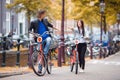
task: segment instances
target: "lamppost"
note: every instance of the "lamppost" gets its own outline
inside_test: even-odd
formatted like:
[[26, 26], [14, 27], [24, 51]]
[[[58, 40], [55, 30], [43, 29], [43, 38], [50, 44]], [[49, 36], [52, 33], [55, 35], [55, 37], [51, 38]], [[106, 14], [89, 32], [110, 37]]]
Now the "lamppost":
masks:
[[62, 13], [61, 26], [61, 40], [59, 46], [58, 60], [58, 66], [61, 67], [62, 66], [61, 61], [64, 63], [65, 63], [65, 57], [64, 44], [64, 16], [65, 4], [65, 0], [62, 0]]
[[[100, 31], [101, 32], [100, 35], [100, 42], [102, 45], [102, 35], [103, 23], [104, 13], [105, 9], [105, 5], [104, 0], [100, 0], [100, 8], [101, 18]], [[101, 52], [102, 49], [100, 47], [100, 59], [102, 56], [102, 50]]]
[[117, 14], [117, 19], [118, 25], [117, 23], [118, 31], [118, 35], [120, 35], [119, 29], [120, 19], [120, 13]]
[[104, 29], [105, 35], [107, 30], [106, 27], [106, 16], [104, 14], [103, 19], [104, 25]]
[[65, 62], [65, 58], [64, 45], [64, 18], [65, 6], [65, 0], [62, 0], [62, 14], [61, 27], [61, 50], [62, 58], [62, 62]]
[[[91, 41], [90, 50], [90, 58], [93, 59], [93, 49], [92, 51], [93, 45]], [[90, 7], [92, 7], [96, 4], [95, 3], [94, 1], [90, 1]], [[91, 26], [91, 35], [93, 35], [92, 30], [92, 23], [90, 24]]]

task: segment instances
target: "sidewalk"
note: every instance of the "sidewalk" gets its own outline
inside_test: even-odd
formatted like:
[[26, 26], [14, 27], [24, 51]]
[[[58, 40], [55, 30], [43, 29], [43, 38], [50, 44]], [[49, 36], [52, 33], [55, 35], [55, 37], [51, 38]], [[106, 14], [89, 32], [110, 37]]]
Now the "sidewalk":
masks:
[[[21, 75], [33, 72], [33, 70], [28, 67], [21, 67], [16, 66], [12, 67], [0, 67], [0, 77], [7, 77], [17, 75]], [[58, 68], [57, 64], [57, 60], [55, 60], [51, 62], [55, 63], [54, 64], [54, 68]], [[67, 64], [63, 64], [63, 66], [68, 66], [68, 62], [65, 63]], [[86, 58], [86, 61], [89, 61], [90, 59], [91, 58]]]
[[49, 75], [49, 74], [44, 75], [46, 76], [40, 77], [38, 76], [33, 73], [34, 72], [22, 75], [13, 76], [4, 78], [1, 78], [1, 80], [120, 80], [120, 76], [119, 78], [120, 74], [120, 52], [116, 53], [116, 54], [109, 57], [103, 60], [91, 60], [86, 62], [86, 68], [84, 73], [79, 72], [77, 76], [73, 71], [71, 74], [70, 69], [70, 67], [68, 66], [57, 68], [53, 68], [52, 72], [53, 73]]
[[27, 67], [19, 67], [15, 66], [17, 67], [0, 67], [0, 78], [11, 76], [18, 75], [20, 75], [32, 72], [32, 70]]
[[120, 80], [119, 73], [120, 75], [120, 52], [117, 53], [107, 58], [102, 60], [91, 60], [86, 62], [86, 68], [84, 73], [80, 73], [79, 71], [78, 75], [75, 75], [75, 72], [70, 73], [72, 72], [70, 72], [70, 67], [68, 66], [66, 66], [58, 68], [53, 68], [52, 72], [53, 73], [49, 75], [49, 74], [44, 75], [46, 76], [41, 77], [37, 76], [32, 72], [31, 72], [27, 74], [25, 74], [13, 76], [2, 78], [0, 79], [3, 80]]

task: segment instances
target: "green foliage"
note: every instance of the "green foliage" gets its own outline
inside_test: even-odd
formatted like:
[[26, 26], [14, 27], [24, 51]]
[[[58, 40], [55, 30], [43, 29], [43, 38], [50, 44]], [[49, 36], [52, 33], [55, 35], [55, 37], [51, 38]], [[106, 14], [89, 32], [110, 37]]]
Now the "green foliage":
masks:
[[[77, 19], [82, 19], [88, 24], [96, 24], [100, 23], [100, 15], [99, 0], [65, 0], [65, 19], [74, 19], [79, 20]], [[17, 12], [25, 11], [26, 13], [26, 15], [28, 18], [29, 21], [31, 16], [35, 16], [36, 12], [40, 9], [45, 9], [49, 12], [47, 12], [49, 17], [51, 17], [51, 18], [56, 20], [56, 19], [60, 20], [61, 18], [62, 1], [63, 0], [14, 0], [12, 4], [7, 4], [7, 8], [11, 9], [11, 8], [15, 9], [16, 13]], [[116, 22], [116, 16], [119, 11], [120, 13], [120, 0], [105, 0], [106, 5], [105, 14], [107, 18], [106, 17], [107, 21], [107, 24], [110, 25]], [[94, 2], [94, 5], [90, 5], [91, 2]]]
[[[82, 19], [88, 24], [92, 23], [96, 23], [96, 24], [100, 22], [100, 13], [99, 9], [100, 11], [99, 6], [99, 0], [72, 0], [73, 4], [74, 2], [75, 7], [73, 12], [77, 14], [73, 17], [78, 20], [78, 19]], [[108, 26], [109, 25], [114, 24], [116, 21], [116, 16], [119, 11], [120, 13], [120, 0], [105, 0], [106, 6], [105, 13], [106, 17]], [[90, 3], [92, 1], [94, 1], [94, 6], [91, 6]]]
[[[52, 17], [53, 18], [56, 20], [61, 20], [62, 6], [62, 0], [56, 0], [52, 1], [52, 3], [50, 7], [51, 7], [49, 11], [50, 11], [50, 14]], [[69, 0], [65, 0], [65, 19], [72, 19], [72, 18], [74, 14], [72, 12], [74, 4]]]
[[14, 9], [17, 13], [24, 11], [26, 12], [26, 17], [27, 15], [28, 20], [30, 20], [31, 16], [35, 15], [38, 10], [43, 9], [49, 9], [49, 4], [50, 6], [51, 2], [50, 0], [14, 0], [13, 3], [9, 4], [6, 5], [6, 7], [10, 9]]

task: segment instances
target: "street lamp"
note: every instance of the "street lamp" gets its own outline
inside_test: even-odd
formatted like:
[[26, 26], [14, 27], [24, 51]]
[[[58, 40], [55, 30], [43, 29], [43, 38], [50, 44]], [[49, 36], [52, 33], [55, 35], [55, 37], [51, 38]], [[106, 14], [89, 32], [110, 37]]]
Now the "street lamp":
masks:
[[[93, 49], [92, 51], [93, 46], [91, 42], [90, 49], [90, 58], [93, 59]], [[95, 5], [95, 1], [90, 1], [90, 7], [93, 7]], [[92, 33], [92, 22], [91, 24], [91, 35]]]
[[102, 13], [103, 14], [105, 10], [105, 5], [104, 0], [100, 0], [100, 13]]
[[62, 62], [65, 63], [65, 57], [64, 44], [64, 21], [65, 9], [65, 0], [62, 0], [62, 13], [61, 26], [61, 50], [62, 58]]
[[118, 36], [120, 33], [119, 34], [119, 29], [120, 19], [120, 13], [117, 14], [117, 18], [118, 24], [117, 23], [118, 31]]
[[[102, 35], [103, 23], [104, 16], [105, 6], [104, 0], [100, 0], [100, 7], [101, 19], [100, 29], [101, 33], [100, 36], [100, 41], [102, 45]], [[100, 47], [100, 59], [102, 56], [102, 52], [101, 54], [102, 50], [101, 52], [102, 49]]]
[[65, 63], [65, 56], [64, 43], [64, 20], [65, 6], [65, 0], [62, 0], [62, 13], [61, 26], [61, 41], [59, 47], [58, 60], [58, 66], [61, 67], [62, 66], [61, 61], [64, 63]]

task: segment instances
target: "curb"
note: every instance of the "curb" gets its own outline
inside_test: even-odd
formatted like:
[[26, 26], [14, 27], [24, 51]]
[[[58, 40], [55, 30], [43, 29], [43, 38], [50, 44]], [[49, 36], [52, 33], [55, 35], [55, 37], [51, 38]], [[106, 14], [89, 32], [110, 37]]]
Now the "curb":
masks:
[[3, 78], [12, 76], [19, 75], [23, 75], [31, 72], [13, 72], [11, 73], [0, 73], [0, 78]]

